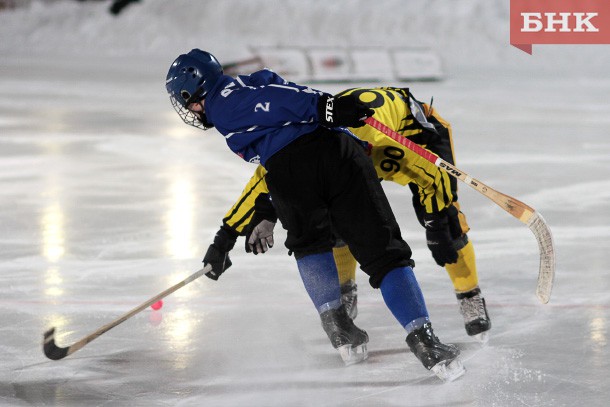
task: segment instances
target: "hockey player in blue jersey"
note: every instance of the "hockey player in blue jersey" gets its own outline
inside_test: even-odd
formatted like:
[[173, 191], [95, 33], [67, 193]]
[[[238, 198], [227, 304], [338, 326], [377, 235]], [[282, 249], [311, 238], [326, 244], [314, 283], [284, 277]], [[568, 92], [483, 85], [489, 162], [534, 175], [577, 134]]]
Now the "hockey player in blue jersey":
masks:
[[[287, 232], [286, 247], [294, 254], [303, 283], [320, 316], [324, 328], [334, 348], [338, 350], [347, 365], [367, 358], [368, 333], [355, 326], [341, 302], [341, 294], [333, 252], [335, 230], [347, 244], [374, 288], [379, 288], [387, 306], [406, 332], [408, 346], [425, 367], [432, 370], [442, 379], [451, 380], [464, 374], [457, 347], [440, 342], [433, 332], [424, 299], [412, 269], [411, 250], [402, 237], [397, 223], [362, 142], [343, 126], [356, 127], [364, 125], [362, 120], [374, 112], [352, 96], [336, 98], [329, 94], [286, 81], [270, 70], [262, 70], [247, 76], [230, 77], [223, 74], [222, 67], [214, 56], [204, 51], [196, 49], [179, 56], [172, 64], [166, 77], [166, 87], [175, 110], [186, 123], [203, 129], [214, 127], [223, 135], [229, 148], [245, 161], [262, 164], [268, 172], [266, 179], [276, 213]], [[217, 235], [215, 241], [224, 239]]]

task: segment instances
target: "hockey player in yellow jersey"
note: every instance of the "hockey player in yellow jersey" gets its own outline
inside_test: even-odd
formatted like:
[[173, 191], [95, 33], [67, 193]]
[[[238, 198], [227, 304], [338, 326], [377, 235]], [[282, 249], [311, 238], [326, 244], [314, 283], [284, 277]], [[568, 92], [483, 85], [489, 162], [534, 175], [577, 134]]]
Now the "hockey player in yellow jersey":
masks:
[[[467, 334], [482, 342], [487, 341], [491, 323], [479, 285], [473, 244], [468, 239], [469, 228], [458, 202], [456, 180], [445, 172], [372, 127], [365, 126], [351, 129], [360, 139], [369, 142], [369, 153], [379, 178], [406, 186], [412, 191], [412, 202], [419, 222], [424, 227], [428, 246], [437, 264], [445, 268], [453, 284]], [[455, 164], [451, 127], [430, 104], [421, 103], [415, 99], [408, 89], [383, 87], [379, 88], [356, 88], [343, 91], [338, 96], [353, 95], [375, 111], [376, 119], [451, 163]], [[209, 248], [204, 259], [204, 263], [213, 265], [213, 270], [207, 276], [216, 280], [231, 264], [228, 254], [240, 234], [246, 236], [246, 250], [256, 253], [266, 252], [273, 244], [273, 227], [277, 220], [265, 181], [266, 170], [259, 166], [238, 200], [227, 213], [214, 242]], [[338, 237], [333, 251], [341, 285], [342, 300], [353, 319], [357, 314], [357, 286], [355, 282], [356, 262], [349, 249]]]

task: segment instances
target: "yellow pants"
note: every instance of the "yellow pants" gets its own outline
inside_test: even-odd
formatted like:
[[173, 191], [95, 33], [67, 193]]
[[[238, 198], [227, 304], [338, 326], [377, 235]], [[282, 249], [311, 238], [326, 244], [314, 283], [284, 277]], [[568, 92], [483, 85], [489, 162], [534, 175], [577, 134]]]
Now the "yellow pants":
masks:
[[[472, 242], [468, 242], [467, 245], [458, 251], [458, 259], [456, 263], [452, 264], [447, 264], [445, 267], [453, 284], [456, 293], [466, 292], [471, 290], [478, 286], [478, 279], [474, 249]], [[357, 263], [346, 244], [337, 247], [333, 248], [333, 253], [337, 267], [339, 276], [340, 284], [343, 284], [350, 280], [355, 280], [356, 267]]]

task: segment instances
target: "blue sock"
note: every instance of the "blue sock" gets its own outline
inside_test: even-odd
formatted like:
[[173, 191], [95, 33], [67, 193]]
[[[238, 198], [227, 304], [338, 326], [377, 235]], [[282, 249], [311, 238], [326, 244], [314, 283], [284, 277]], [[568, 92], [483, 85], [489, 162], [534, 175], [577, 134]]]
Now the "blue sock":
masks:
[[406, 266], [394, 269], [387, 274], [382, 281], [380, 287], [385, 303], [394, 316], [408, 333], [422, 326], [429, 321], [429, 317], [423, 296], [418, 283], [411, 267]]
[[305, 256], [297, 260], [298, 268], [306, 290], [319, 313], [323, 312], [330, 309], [337, 309], [341, 304], [340, 296], [341, 297], [339, 280], [336, 266], [332, 252], [327, 252]]

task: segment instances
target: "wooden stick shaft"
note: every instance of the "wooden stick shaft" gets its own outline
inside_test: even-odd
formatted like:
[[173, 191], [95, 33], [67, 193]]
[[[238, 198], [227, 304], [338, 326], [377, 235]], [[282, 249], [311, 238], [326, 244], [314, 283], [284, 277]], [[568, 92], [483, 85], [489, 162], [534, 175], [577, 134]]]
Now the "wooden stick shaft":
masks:
[[506, 211], [519, 220], [527, 225], [535, 210], [522, 202], [514, 198], [500, 192], [492, 188], [480, 181], [471, 177], [467, 174], [453, 165], [393, 130], [372, 117], [368, 117], [365, 122], [422, 157], [439, 167], [445, 170], [451, 175], [459, 179], [474, 189], [494, 202]]
[[66, 356], [71, 354], [77, 351], [106, 332], [127, 320], [153, 304], [160, 300], [208, 272], [212, 269], [212, 265], [207, 265], [207, 266], [199, 270], [180, 282], [151, 298], [142, 304], [134, 308], [122, 316], [103, 326], [94, 332], [83, 338], [69, 347]]
[[475, 179], [446, 161], [371, 117], [364, 120], [368, 124], [409, 149], [470, 186], [477, 191], [491, 200], [513, 216], [528, 226], [536, 238], [539, 246], [540, 256], [540, 264], [536, 294], [542, 303], [549, 303], [555, 274], [555, 255], [552, 235], [548, 226], [540, 214], [532, 208], [520, 201], [514, 198], [502, 193]]

